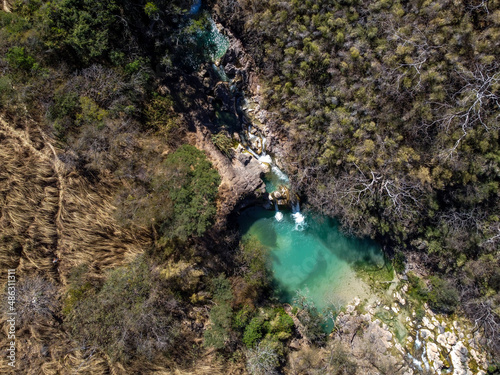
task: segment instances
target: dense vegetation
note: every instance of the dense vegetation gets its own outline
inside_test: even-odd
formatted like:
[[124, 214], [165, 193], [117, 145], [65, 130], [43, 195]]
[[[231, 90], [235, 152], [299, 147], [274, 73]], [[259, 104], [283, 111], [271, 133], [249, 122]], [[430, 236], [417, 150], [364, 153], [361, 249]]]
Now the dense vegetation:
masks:
[[[16, 269], [23, 280], [19, 337], [33, 336], [28, 344], [18, 346], [19, 354], [37, 348], [18, 369], [24, 373], [33, 372], [43, 364], [62, 372], [103, 373], [126, 367], [130, 373], [153, 371], [159, 362], [164, 369], [188, 368], [196, 361], [205, 361], [193, 346], [206, 317], [192, 310], [209, 302], [208, 286], [212, 275], [226, 270], [219, 260], [201, 263], [210, 247], [223, 246], [223, 238], [204, 244], [215, 218], [220, 177], [204, 152], [189, 144], [187, 122], [180, 113], [181, 104], [166, 86], [170, 79], [187, 76], [200, 64], [211, 62], [214, 43], [203, 37], [212, 27], [206, 11], [189, 16], [190, 1], [99, 2], [62, 0], [48, 2], [31, 0], [10, 4], [11, 12], [0, 12], [0, 128], [2, 168], [0, 172], [2, 209], [0, 246], [3, 266]], [[184, 102], [195, 101], [184, 95]]]
[[485, 308], [496, 316], [496, 322], [481, 322], [492, 337], [497, 328], [500, 304], [500, 260], [498, 251], [500, 236], [499, 161], [500, 74], [499, 69], [500, 13], [498, 1], [466, 2], [438, 1], [280, 1], [260, 1], [220, 2], [220, 13], [246, 43], [266, 80], [265, 95], [267, 107], [280, 115], [282, 137], [287, 139], [284, 154], [295, 188], [303, 193], [313, 207], [341, 219], [347, 231], [376, 238], [402, 254], [397, 257], [400, 261], [406, 251], [418, 251], [427, 255], [428, 266], [447, 274], [451, 281], [433, 284], [434, 289], [452, 290], [445, 297], [434, 291], [434, 299], [447, 300], [450, 306], [435, 305], [442, 310], [452, 310], [461, 296], [466, 311], [479, 320]]
[[[11, 12], [0, 11], [0, 262], [3, 268], [16, 268], [20, 277], [18, 306], [19, 370], [24, 373], [230, 373], [277, 374], [281, 370], [308, 373], [355, 374], [359, 366], [350, 356], [348, 347], [328, 341], [321, 327], [325, 316], [301, 296], [286, 312], [272, 292], [267, 248], [252, 237], [239, 238], [232, 228], [214, 228], [221, 178], [207, 154], [194, 146], [193, 128], [217, 116], [206, 113], [216, 84], [196, 73], [200, 66], [207, 72], [217, 51], [209, 36], [212, 25], [206, 6], [214, 4], [227, 24], [241, 35], [264, 77], [266, 105], [281, 117], [276, 129], [289, 141], [285, 163], [295, 186], [314, 207], [341, 218], [345, 227], [394, 245], [398, 267], [404, 269], [405, 251], [417, 249], [428, 256], [429, 265], [449, 274], [430, 278], [428, 284], [409, 273], [410, 294], [420, 307], [425, 301], [438, 312], [452, 313], [463, 307], [476, 320], [493, 344], [498, 326], [500, 277], [498, 252], [500, 220], [498, 192], [500, 153], [498, 143], [498, 52], [500, 15], [496, 0], [474, 4], [384, 1], [221, 1], [203, 5], [200, 13], [190, 14], [191, 0], [153, 1], [23, 0], [6, 2]], [[234, 142], [223, 131], [205, 138], [230, 159]], [[311, 347], [290, 350], [291, 343], [305, 336]], [[370, 366], [383, 368], [374, 352], [368, 350]], [[4, 333], [0, 335], [2, 346], [8, 341]], [[10, 371], [2, 361], [0, 371]]]

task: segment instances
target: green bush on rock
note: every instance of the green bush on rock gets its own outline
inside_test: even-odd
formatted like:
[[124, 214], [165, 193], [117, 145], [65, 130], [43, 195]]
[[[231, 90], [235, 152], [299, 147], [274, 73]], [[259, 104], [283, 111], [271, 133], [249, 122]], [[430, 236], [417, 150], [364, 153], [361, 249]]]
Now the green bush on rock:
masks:
[[220, 179], [218, 172], [207, 158], [204, 152], [190, 145], [183, 145], [176, 151], [168, 156], [163, 164], [163, 170], [151, 181], [154, 193], [166, 193], [166, 198], [170, 201], [173, 208], [173, 215], [160, 224], [160, 229], [163, 237], [168, 238], [179, 237], [182, 241], [191, 235], [198, 236], [202, 235], [211, 224], [216, 212], [216, 201]]

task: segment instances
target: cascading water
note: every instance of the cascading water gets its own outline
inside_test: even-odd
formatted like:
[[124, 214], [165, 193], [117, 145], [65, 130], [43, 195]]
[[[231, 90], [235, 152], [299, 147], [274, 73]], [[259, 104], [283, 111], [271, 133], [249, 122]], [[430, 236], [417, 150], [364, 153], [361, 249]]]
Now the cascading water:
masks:
[[253, 156], [261, 163], [263, 163], [271, 165], [273, 162], [271, 156], [263, 152], [261, 155], [259, 155], [248, 146], [247, 145], [246, 150]]
[[[260, 144], [262, 148], [261, 154], [259, 155], [249, 146], [246, 147], [247, 151], [259, 161], [260, 163], [267, 164], [271, 167], [271, 171], [274, 175], [278, 181], [288, 184], [289, 180], [288, 176], [282, 171], [279, 168], [274, 162], [271, 156], [265, 152], [265, 137], [261, 137], [262, 140]], [[292, 203], [292, 217], [295, 223], [295, 230], [300, 231], [304, 230], [306, 226], [305, 217], [300, 211], [300, 205], [298, 201], [296, 203]], [[276, 210], [275, 219], [279, 222], [283, 220], [283, 214], [279, 211], [278, 206], [276, 201], [274, 201], [275, 208]], [[251, 140], [257, 138], [256, 136], [249, 133], [247, 137]]]
[[[266, 153], [266, 138], [261, 135], [258, 136], [251, 133], [251, 126], [249, 126], [246, 133], [242, 135], [243, 139], [247, 138], [246, 146], [246, 150], [261, 163], [269, 165], [271, 168], [271, 178], [277, 181], [281, 184], [287, 185], [289, 182], [289, 178], [274, 162], [271, 156]], [[298, 202], [292, 204], [292, 217], [295, 223], [295, 230], [300, 231], [304, 230], [306, 226], [305, 218], [300, 211], [300, 206]], [[278, 222], [283, 220], [283, 214], [279, 211], [278, 206], [276, 201], [274, 201], [276, 211], [275, 217]], [[256, 145], [260, 150], [260, 155], [252, 149], [252, 145]]]
[[[247, 108], [242, 108], [239, 104], [240, 98], [236, 99], [237, 115], [245, 130], [241, 135], [242, 140], [242, 144], [249, 153], [258, 161], [269, 166], [271, 170], [267, 177], [269, 177], [269, 184], [274, 189], [279, 186], [289, 184], [289, 178], [275, 163], [271, 155], [266, 153], [267, 140], [259, 128], [253, 126], [248, 120], [250, 111], [247, 112]], [[292, 217], [295, 223], [295, 230], [300, 231], [304, 230], [306, 226], [305, 218], [300, 211], [300, 207], [298, 201], [292, 205]], [[214, 70], [219, 76], [221, 80], [228, 82], [231, 87], [235, 83], [227, 76], [223, 65], [218, 65], [214, 63], [212, 66]], [[211, 21], [216, 41], [222, 41], [222, 43], [217, 43], [217, 45], [221, 44], [224, 47], [222, 55], [213, 56], [219, 59], [224, 54], [227, 48], [226, 44], [227, 40], [223, 35], [219, 33], [212, 19]], [[281, 222], [283, 219], [283, 213], [279, 211], [278, 203], [275, 199], [274, 203], [276, 212], [275, 217], [276, 221]], [[191, 9], [194, 9], [197, 3], [196, 1]], [[266, 180], [266, 186], [268, 183]]]
[[298, 201], [294, 203], [292, 203], [292, 218], [294, 219], [295, 225], [295, 230], [301, 231], [305, 229], [306, 225], [305, 218], [301, 212], [300, 211], [300, 205]]
[[287, 175], [282, 171], [273, 163], [272, 165], [271, 163], [271, 168], [274, 173], [278, 178], [280, 180], [286, 183], [290, 182], [289, 181], [289, 179]]
[[224, 70], [221, 66], [217, 66], [214, 62], [212, 65], [212, 67], [217, 73], [222, 81], [227, 82], [229, 81], [229, 79], [226, 74]]
[[276, 211], [275, 216], [276, 221], [281, 222], [283, 219], [283, 215], [279, 210], [279, 209], [278, 205], [276, 201], [274, 201], [275, 211]]

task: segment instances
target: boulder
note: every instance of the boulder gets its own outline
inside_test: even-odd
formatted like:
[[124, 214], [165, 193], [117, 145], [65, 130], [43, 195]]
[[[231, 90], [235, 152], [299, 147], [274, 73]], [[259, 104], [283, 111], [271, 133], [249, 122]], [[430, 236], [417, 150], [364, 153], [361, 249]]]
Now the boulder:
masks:
[[438, 348], [436, 344], [432, 342], [428, 342], [427, 345], [427, 356], [429, 360], [429, 362], [435, 362], [435, 361], [439, 360], [439, 352]]
[[249, 153], [245, 153], [241, 152], [243, 153], [237, 153], [236, 159], [244, 166], [247, 166], [250, 162], [252, 158], [252, 157]]
[[439, 334], [436, 338], [436, 342], [440, 345], [448, 350], [450, 350], [451, 346], [448, 343], [445, 335], [443, 334]]
[[453, 374], [460, 375], [468, 375], [467, 357], [468, 351], [461, 341], [458, 341], [453, 347], [450, 353], [450, 357], [452, 362], [453, 370]]
[[420, 332], [420, 336], [422, 339], [426, 339], [431, 338], [433, 337], [432, 332], [424, 328], [419, 331]]
[[196, 127], [197, 130], [194, 136], [197, 147], [206, 152], [208, 157], [218, 171], [222, 179], [219, 189], [220, 202], [217, 215], [216, 227], [224, 228], [227, 223], [226, 221], [229, 214], [237, 207], [243, 207], [251, 203], [265, 194], [265, 185], [262, 178], [266, 172], [266, 167], [260, 163], [254, 158], [240, 145], [236, 150], [234, 158], [230, 160], [217, 149], [211, 141], [211, 132], [202, 125], [198, 123]]

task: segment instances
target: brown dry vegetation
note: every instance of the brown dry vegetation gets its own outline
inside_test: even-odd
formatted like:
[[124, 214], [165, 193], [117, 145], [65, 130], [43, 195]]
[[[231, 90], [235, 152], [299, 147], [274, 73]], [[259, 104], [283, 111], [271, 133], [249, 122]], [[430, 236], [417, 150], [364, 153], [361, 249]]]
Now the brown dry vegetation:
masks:
[[[68, 170], [58, 158], [53, 147], [39, 128], [26, 126], [22, 128], [15, 129], [4, 120], [0, 119], [0, 135], [2, 142], [0, 146], [1, 168], [2, 217], [0, 222], [2, 233], [2, 254], [1, 263], [4, 268], [17, 268], [20, 275], [39, 273], [54, 281], [59, 280], [64, 284], [69, 271], [78, 264], [88, 263], [102, 270], [119, 265], [140, 253], [149, 240], [146, 233], [132, 233], [121, 228], [112, 217], [114, 208], [110, 202], [115, 189], [112, 183], [101, 182], [91, 184], [75, 170]], [[53, 257], [57, 257], [61, 260], [56, 266], [52, 264]]]
[[[203, 152], [188, 146], [178, 161], [169, 157], [195, 138], [186, 137], [188, 123], [179, 115], [178, 104], [170, 96], [171, 88], [162, 88], [153, 70], [158, 69], [155, 52], [163, 57], [169, 46], [174, 46], [185, 25], [174, 18], [189, 3], [182, 1], [162, 7], [162, 22], [157, 22], [154, 9], [144, 10], [146, 3], [126, 2], [119, 8], [112, 2], [51, 2], [21, 1], [11, 8], [12, 13], [0, 12], [0, 282], [3, 291], [8, 269], [15, 268], [17, 282], [16, 369], [12, 371], [3, 355], [0, 359], [0, 373], [47, 374], [195, 374], [242, 373], [241, 359], [226, 365], [217, 352], [202, 347], [202, 334], [208, 318], [209, 294], [204, 290], [214, 268], [220, 268], [223, 256], [209, 257], [208, 250], [223, 242], [216, 233], [208, 233], [209, 239], [196, 238], [213, 223], [213, 215], [202, 216], [200, 212], [215, 212], [218, 176]], [[155, 188], [171, 180], [175, 168], [189, 176], [191, 168], [183, 162], [185, 157], [201, 164], [199, 180], [211, 186], [199, 186], [177, 175], [185, 184], [175, 189], [196, 186], [202, 199], [207, 191], [211, 193], [194, 214], [189, 214], [181, 193], [176, 200], [170, 190], [158, 193]], [[75, 44], [69, 34], [61, 41], [44, 27], [49, 24], [64, 29], [74, 24], [78, 29], [92, 30]], [[168, 229], [180, 222], [198, 225], [196, 234], [186, 233], [186, 241], [170, 238]], [[132, 287], [126, 277], [135, 272], [133, 266], [135, 259], [143, 259], [146, 266]], [[177, 91], [200, 97], [199, 82], [195, 79], [192, 87], [183, 86]], [[6, 317], [1, 319], [0, 347], [8, 344]], [[114, 356], [113, 341], [118, 336], [120, 356]], [[124, 26], [115, 21], [123, 16], [131, 22]], [[176, 80], [186, 74], [178, 71], [169, 74]], [[168, 340], [155, 336], [158, 326]], [[193, 97], [183, 97], [184, 104], [194, 103]], [[154, 35], [167, 42], [159, 47]], [[202, 178], [211, 172], [208, 183]], [[7, 300], [2, 292], [1, 305]]]
[[[97, 185], [91, 184], [74, 170], [67, 170], [57, 157], [53, 147], [39, 128], [28, 124], [13, 126], [0, 117], [0, 198], [2, 210], [0, 220], [0, 249], [1, 279], [5, 282], [7, 268], [15, 268], [18, 282], [37, 274], [48, 282], [56, 283], [63, 292], [70, 271], [76, 266], [83, 263], [90, 264], [94, 272], [102, 273], [105, 269], [123, 264], [142, 251], [149, 241], [145, 233], [132, 233], [119, 227], [113, 218], [113, 207], [110, 202], [114, 186], [101, 183]], [[88, 353], [73, 347], [67, 334], [63, 332], [57, 318], [58, 311], [54, 311], [54, 316], [27, 322], [18, 329], [18, 362], [23, 373], [59, 373], [80, 367]], [[92, 360], [79, 369], [88, 368], [93, 373], [105, 373], [106, 360], [95, 354]], [[1, 371], [7, 373], [5, 358], [2, 358]], [[3, 332], [0, 344], [5, 348], [7, 340]], [[56, 256], [60, 260], [55, 266], [52, 261]]]
[[[56, 156], [62, 151], [55, 149], [49, 137], [34, 123], [0, 118], [0, 200], [1, 204], [0, 229], [0, 263], [2, 284], [6, 279], [6, 269], [16, 268], [18, 299], [16, 309], [24, 312], [24, 319], [17, 321], [17, 373], [30, 374], [119, 374], [142, 373], [169, 374], [215, 374], [224, 372], [222, 365], [218, 365], [213, 353], [208, 352], [206, 357], [195, 357], [189, 346], [194, 338], [188, 327], [182, 329], [186, 344], [175, 348], [176, 357], [183, 359], [177, 362], [164, 357], [161, 363], [137, 361], [125, 365], [111, 360], [107, 355], [94, 348], [79, 346], [64, 328], [61, 307], [71, 271], [84, 263], [89, 269], [88, 278], [103, 279], [104, 271], [126, 264], [152, 245], [149, 230], [138, 228], [126, 228], [119, 224], [114, 217], [113, 198], [121, 184], [115, 182], [107, 182], [103, 179], [91, 182], [75, 168], [71, 169]], [[6, 318], [2, 317], [0, 340], [0, 347], [8, 347]], [[0, 361], [0, 373], [13, 373], [3, 355]], [[30, 296], [39, 296], [36, 303], [31, 301]], [[190, 364], [184, 371], [179, 363]], [[54, 257], [59, 259], [58, 264], [53, 264]]]

